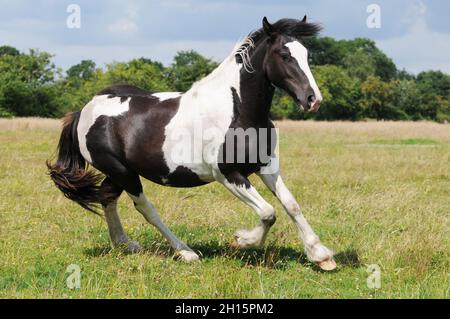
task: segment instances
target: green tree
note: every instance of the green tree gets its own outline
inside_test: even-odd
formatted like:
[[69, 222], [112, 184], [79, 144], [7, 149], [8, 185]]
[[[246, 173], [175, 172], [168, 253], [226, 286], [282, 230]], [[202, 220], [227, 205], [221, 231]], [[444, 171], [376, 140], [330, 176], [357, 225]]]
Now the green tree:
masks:
[[0, 56], [0, 111], [3, 115], [24, 116], [60, 116], [60, 106], [55, 98], [58, 94], [58, 91], [54, 84], [55, 77], [59, 75], [59, 71], [51, 61], [52, 56], [48, 53], [35, 50], [30, 50], [30, 54], [22, 54], [16, 55], [6, 54]]
[[195, 51], [191, 50], [192, 51], [180, 51], [174, 58], [174, 62], [167, 71], [168, 77], [173, 86], [176, 91], [185, 92], [191, 87], [194, 82], [204, 77], [213, 71], [218, 65], [217, 63], [204, 57]]
[[442, 72], [440, 71], [429, 71], [418, 74], [417, 79], [417, 87], [418, 87], [421, 104], [422, 113], [422, 117], [426, 119], [437, 120], [446, 120], [450, 115], [449, 107], [450, 101], [450, 77]]
[[98, 92], [107, 86], [107, 84], [103, 69], [94, 69], [90, 76], [85, 79], [77, 77], [67, 77], [59, 80], [56, 85], [61, 93], [57, 98], [58, 103], [61, 109], [61, 113], [66, 113], [70, 111], [78, 110], [85, 106]]
[[[360, 68], [356, 72], [356, 77], [364, 79], [371, 75], [375, 75], [386, 81], [393, 79], [397, 76], [397, 70], [395, 65], [392, 60], [385, 55], [376, 45], [374, 41], [364, 38], [358, 38], [351, 40], [337, 40], [327, 37], [320, 38], [315, 37], [306, 39], [305, 43], [310, 53], [310, 63], [313, 65], [335, 65], [340, 66], [347, 70], [349, 74], [353, 73], [352, 68], [356, 67]], [[364, 66], [366, 69], [369, 74], [364, 74]], [[355, 65], [360, 62], [368, 65]]]
[[108, 85], [117, 84], [128, 84], [137, 86], [144, 89], [156, 92], [161, 91], [168, 91], [172, 88], [168, 83], [166, 76], [162, 68], [160, 63], [155, 63], [147, 59], [135, 59], [125, 63], [115, 62], [107, 65], [105, 76], [105, 80]]
[[275, 92], [272, 104], [271, 111], [271, 117], [273, 120], [292, 119], [299, 116], [296, 111], [296, 106], [291, 97], [286, 94], [278, 88]]
[[429, 94], [437, 95], [445, 98], [450, 97], [450, 76], [445, 74], [440, 71], [428, 71], [426, 72], [422, 72], [418, 74], [417, 78], [417, 82], [422, 93]]
[[347, 72], [352, 78], [356, 78], [362, 81], [366, 81], [367, 77], [372, 76], [376, 74], [376, 68], [375, 61], [367, 53], [360, 49], [345, 56], [343, 60], [343, 64], [344, 68]]
[[403, 79], [405, 80], [395, 80], [390, 83], [391, 87], [392, 100], [392, 104], [404, 113], [407, 118], [414, 120], [421, 120], [423, 112], [422, 108], [423, 106], [420, 99], [420, 93], [417, 86], [416, 82], [413, 80]]
[[91, 60], [83, 60], [78, 64], [74, 65], [68, 69], [66, 73], [68, 79], [85, 80], [91, 79], [94, 74], [95, 74], [96, 66], [95, 62]]
[[343, 47], [341, 42], [329, 37], [312, 37], [304, 40], [305, 44], [308, 49], [309, 53], [310, 65], [342, 65], [342, 62], [345, 56], [345, 51]]
[[347, 49], [345, 54], [348, 55], [359, 50], [361, 50], [367, 54], [372, 60], [375, 67], [375, 75], [379, 77], [384, 81], [389, 81], [395, 78], [397, 74], [397, 69], [395, 65], [392, 60], [388, 57], [376, 46], [375, 42], [369, 39], [363, 38], [357, 38], [350, 41], [343, 41]]
[[358, 120], [361, 116], [362, 110], [359, 103], [359, 81], [350, 77], [342, 67], [331, 65], [313, 67], [315, 78], [323, 96], [323, 103], [315, 117], [316, 119], [323, 120], [344, 120], [342, 119]]
[[20, 55], [20, 51], [15, 48], [10, 46], [0, 46], [0, 56], [7, 55], [16, 56]]
[[369, 76], [366, 81], [361, 84], [361, 91], [363, 95], [363, 98], [361, 103], [364, 108], [364, 114], [368, 117], [380, 120], [404, 120], [408, 118], [405, 112], [392, 103], [395, 102], [395, 96], [393, 88], [393, 82], [384, 82], [381, 78], [374, 76]]

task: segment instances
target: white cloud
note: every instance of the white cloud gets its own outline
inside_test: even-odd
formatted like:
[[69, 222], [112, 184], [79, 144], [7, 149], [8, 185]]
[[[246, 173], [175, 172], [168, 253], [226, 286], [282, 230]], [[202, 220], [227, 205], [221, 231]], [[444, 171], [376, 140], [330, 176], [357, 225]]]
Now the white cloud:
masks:
[[450, 34], [442, 33], [431, 30], [427, 24], [426, 19], [427, 8], [423, 2], [419, 1], [408, 13], [405, 22], [410, 23], [410, 27], [407, 33], [402, 36], [378, 41], [377, 43], [381, 49], [394, 59], [399, 68], [403, 68], [411, 72], [418, 73], [422, 71], [431, 69], [440, 70], [450, 74], [450, 60], [449, 56], [450, 48]]
[[118, 19], [118, 20], [113, 23], [112, 23], [107, 26], [107, 30], [112, 33], [134, 33], [140, 30], [135, 20], [138, 16], [136, 7], [131, 5], [126, 9], [125, 13], [126, 17]]
[[107, 30], [112, 33], [132, 33], [136, 32], [140, 29], [139, 28], [136, 23], [129, 18], [122, 18], [113, 23], [108, 25]]

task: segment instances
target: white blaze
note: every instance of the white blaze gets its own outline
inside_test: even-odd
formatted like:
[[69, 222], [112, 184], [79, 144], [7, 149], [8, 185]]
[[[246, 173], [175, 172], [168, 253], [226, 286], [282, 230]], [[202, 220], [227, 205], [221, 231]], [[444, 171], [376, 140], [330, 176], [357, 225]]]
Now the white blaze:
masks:
[[308, 60], [308, 51], [301, 43], [297, 41], [293, 41], [286, 44], [285, 45], [290, 51], [292, 57], [295, 58], [298, 63], [301, 70], [305, 73], [314, 92], [316, 100], [322, 101], [322, 96], [320, 91], [315, 80], [309, 67]]

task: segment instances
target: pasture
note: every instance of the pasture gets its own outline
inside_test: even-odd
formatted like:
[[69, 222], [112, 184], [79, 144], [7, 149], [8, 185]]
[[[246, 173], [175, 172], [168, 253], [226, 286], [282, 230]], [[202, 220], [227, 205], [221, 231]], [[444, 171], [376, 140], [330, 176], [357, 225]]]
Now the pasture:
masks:
[[[60, 121], [33, 119], [0, 120], [0, 298], [250, 298], [450, 298], [450, 238], [449, 233], [450, 197], [450, 126], [432, 123], [388, 122], [334, 123], [312, 122], [279, 122], [281, 167], [285, 182], [302, 205], [305, 216], [326, 245], [335, 251], [338, 269], [330, 273], [323, 273], [306, 260], [294, 226], [276, 199], [256, 177], [251, 178], [263, 195], [277, 210], [277, 221], [269, 234], [264, 248], [245, 251], [233, 251], [229, 246], [235, 230], [254, 226], [258, 220], [255, 213], [217, 184], [191, 189], [172, 189], [145, 182], [145, 191], [160, 211], [163, 221], [183, 240], [202, 255], [201, 263], [185, 264], [174, 259], [168, 245], [154, 228], [147, 224], [124, 194], [119, 201], [119, 207], [126, 232], [145, 247], [145, 251], [135, 255], [125, 255], [117, 250], [111, 250], [105, 221], [64, 198], [46, 175], [45, 160], [54, 153], [60, 133]], [[81, 289], [68, 289], [66, 268], [73, 263], [81, 268]], [[378, 265], [381, 271], [381, 287], [376, 289], [367, 287], [368, 265]]]

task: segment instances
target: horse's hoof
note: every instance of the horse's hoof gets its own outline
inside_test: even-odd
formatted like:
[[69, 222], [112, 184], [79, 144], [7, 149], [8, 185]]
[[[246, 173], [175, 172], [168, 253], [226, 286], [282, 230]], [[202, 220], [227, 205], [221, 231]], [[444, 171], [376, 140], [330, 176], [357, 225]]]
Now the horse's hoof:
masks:
[[138, 242], [132, 241], [128, 241], [130, 242], [126, 243], [126, 253], [130, 254], [134, 254], [139, 253], [142, 249]]
[[239, 249], [240, 247], [240, 246], [236, 238], [230, 243], [230, 248], [233, 249]]
[[253, 248], [261, 246], [261, 240], [254, 235], [252, 231], [244, 230], [240, 230], [235, 233], [234, 238], [230, 245], [230, 248], [235, 249], [246, 249]]
[[138, 242], [127, 240], [129, 241], [124, 241], [118, 244], [113, 244], [111, 248], [116, 249], [121, 252], [125, 254], [135, 254], [141, 252], [142, 249]]
[[334, 259], [329, 259], [318, 263], [318, 265], [322, 270], [327, 271], [332, 271], [336, 269], [337, 265]]
[[177, 253], [178, 257], [178, 259], [188, 263], [196, 262], [199, 261], [200, 258], [195, 252], [186, 250], [182, 250]]

